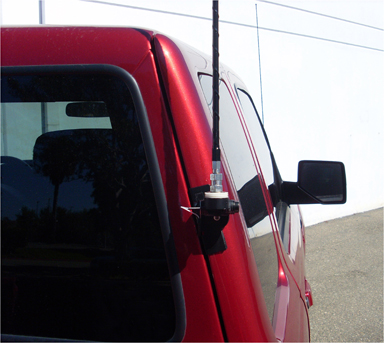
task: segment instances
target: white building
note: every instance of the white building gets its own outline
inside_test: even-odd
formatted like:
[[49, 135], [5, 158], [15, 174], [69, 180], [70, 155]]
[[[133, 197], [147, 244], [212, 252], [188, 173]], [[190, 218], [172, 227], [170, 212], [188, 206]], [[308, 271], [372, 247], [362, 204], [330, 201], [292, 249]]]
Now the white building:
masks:
[[[307, 205], [302, 207], [307, 225], [384, 206], [384, 29], [384, 2], [380, 0], [331, 1], [325, 0], [276, 0], [276, 2], [260, 0], [220, 0], [220, 60], [236, 71], [247, 85], [264, 120], [269, 139], [283, 178], [288, 181], [296, 181], [297, 161], [307, 159], [344, 161], [347, 173], [348, 200], [346, 205], [333, 206]], [[175, 38], [182, 40], [206, 53], [211, 54], [211, 0], [45, 0], [45, 23], [64, 25], [111, 25], [134, 26], [156, 29]], [[18, 25], [39, 24], [39, 0], [1, 0], [1, 25]], [[261, 76], [263, 101], [261, 95]]]

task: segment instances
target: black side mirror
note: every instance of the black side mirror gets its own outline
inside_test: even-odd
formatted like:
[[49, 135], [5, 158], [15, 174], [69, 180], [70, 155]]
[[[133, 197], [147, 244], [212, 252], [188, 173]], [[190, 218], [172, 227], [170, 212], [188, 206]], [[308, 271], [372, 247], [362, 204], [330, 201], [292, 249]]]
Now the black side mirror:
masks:
[[282, 187], [282, 194], [283, 200], [289, 204], [312, 204], [316, 203], [327, 204], [344, 204], [346, 201], [346, 181], [345, 168], [343, 162], [317, 161], [300, 161], [298, 168], [298, 179], [297, 183], [289, 182], [283, 182]]
[[298, 169], [298, 187], [323, 204], [342, 204], [346, 202], [346, 183], [345, 168], [343, 163], [339, 162], [307, 161], [300, 161]]

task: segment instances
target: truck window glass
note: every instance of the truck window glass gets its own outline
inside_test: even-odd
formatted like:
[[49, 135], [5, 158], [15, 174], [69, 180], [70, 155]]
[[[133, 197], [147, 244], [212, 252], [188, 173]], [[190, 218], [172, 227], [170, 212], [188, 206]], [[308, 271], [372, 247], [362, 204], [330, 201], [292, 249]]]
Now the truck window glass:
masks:
[[129, 89], [123, 81], [116, 77], [103, 74], [2, 75], [1, 104], [1, 197], [2, 312], [1, 321], [3, 334], [99, 341], [165, 341], [171, 339], [175, 330], [175, 316], [171, 284], [149, 170], [134, 104]]
[[242, 107], [244, 115], [246, 119], [251, 136], [257, 151], [258, 160], [267, 186], [271, 185], [274, 181], [273, 174], [273, 170], [272, 163], [270, 155], [270, 151], [264, 135], [259, 117], [257, 112], [249, 95], [243, 90], [237, 88], [237, 93]]
[[[250, 151], [250, 142], [248, 142], [231, 96], [225, 83], [221, 81], [219, 90], [220, 94], [220, 137], [223, 148], [222, 154], [226, 156], [238, 194], [243, 214], [246, 222], [251, 243], [270, 319], [272, 321], [277, 280], [277, 257], [274, 239], [266, 205], [261, 186], [262, 179], [256, 166], [256, 162]], [[212, 96], [212, 77], [207, 75], [201, 74], [200, 81], [206, 101], [211, 110]]]
[[[238, 88], [237, 93], [246, 118], [251, 135], [257, 150], [258, 158], [267, 186], [269, 186], [275, 182], [274, 178], [273, 169], [269, 145], [265, 136], [260, 119], [252, 100], [248, 93], [243, 90]], [[289, 254], [289, 249], [290, 207], [285, 203], [278, 201], [275, 208], [275, 212], [278, 224], [279, 230], [285, 249]]]

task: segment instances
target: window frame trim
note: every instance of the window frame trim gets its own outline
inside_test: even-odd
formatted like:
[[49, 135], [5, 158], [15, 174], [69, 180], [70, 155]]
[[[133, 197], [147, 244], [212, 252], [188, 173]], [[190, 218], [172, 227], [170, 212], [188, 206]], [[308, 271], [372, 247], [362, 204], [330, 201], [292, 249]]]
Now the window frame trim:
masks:
[[[87, 75], [91, 74], [108, 75], [118, 78], [125, 83], [131, 94], [137, 117], [144, 147], [153, 188], [154, 194], [163, 240], [165, 252], [167, 259], [175, 308], [175, 330], [173, 335], [169, 341], [181, 341], [185, 335], [186, 327], [186, 314], [184, 294], [182, 284], [180, 271], [177, 258], [175, 242], [174, 241], [169, 219], [169, 215], [164, 187], [162, 180], [160, 169], [148, 116], [142, 95], [136, 81], [132, 75], [127, 71], [118, 66], [106, 64], [78, 64], [74, 65], [55, 65], [33, 66], [1, 66], [1, 77], [5, 76], [34, 75], [48, 75], [52, 74], [71, 75]], [[48, 337], [43, 337], [16, 335], [5, 334], [1, 333], [1, 341], [78, 341], [70, 339], [60, 339]]]

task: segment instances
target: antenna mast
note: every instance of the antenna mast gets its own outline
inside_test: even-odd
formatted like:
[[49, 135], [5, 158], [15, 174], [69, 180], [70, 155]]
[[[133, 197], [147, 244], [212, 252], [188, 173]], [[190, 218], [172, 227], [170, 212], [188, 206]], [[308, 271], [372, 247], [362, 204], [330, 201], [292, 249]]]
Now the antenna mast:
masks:
[[212, 154], [212, 167], [213, 171], [210, 175], [211, 184], [197, 187], [191, 189], [190, 193], [193, 200], [191, 201], [194, 205], [193, 209], [197, 209], [201, 212], [197, 217], [199, 221], [199, 228], [205, 252], [209, 255], [222, 252], [227, 248], [224, 235], [222, 231], [229, 221], [229, 215], [239, 212], [239, 202], [229, 199], [228, 192], [224, 192], [222, 183], [223, 177], [221, 173], [220, 148], [219, 125], [219, 84], [220, 80], [219, 59], [219, 37], [218, 26], [219, 22], [218, 7], [218, 0], [213, 0], [213, 50], [212, 62], [213, 74], [213, 82], [212, 87], [213, 101]]
[[219, 91], [219, 80], [220, 76], [219, 67], [219, 23], [218, 4], [218, 0], [213, 0], [213, 25], [212, 29], [213, 35], [212, 55], [213, 59], [212, 65], [213, 69], [213, 83], [212, 87], [213, 95], [213, 136], [212, 159], [212, 164], [213, 172], [210, 177], [211, 181], [210, 192], [216, 193], [223, 191], [222, 183], [221, 164], [219, 133], [219, 98], [220, 100]]
[[212, 131], [213, 135], [212, 158], [212, 167], [213, 171], [210, 175], [210, 179], [211, 183], [209, 192], [205, 192], [204, 197], [204, 201], [202, 205], [203, 215], [213, 217], [214, 221], [222, 221], [222, 229], [228, 221], [229, 214], [237, 213], [239, 210], [239, 203], [229, 199], [228, 192], [224, 192], [222, 183], [223, 177], [221, 171], [219, 125], [219, 84], [220, 80], [219, 55], [219, 33], [218, 29], [219, 23], [218, 4], [218, 0], [213, 0], [213, 50], [212, 62], [213, 74], [213, 82], [212, 86], [213, 94], [213, 126]]

